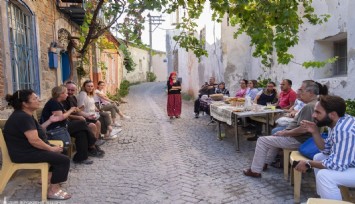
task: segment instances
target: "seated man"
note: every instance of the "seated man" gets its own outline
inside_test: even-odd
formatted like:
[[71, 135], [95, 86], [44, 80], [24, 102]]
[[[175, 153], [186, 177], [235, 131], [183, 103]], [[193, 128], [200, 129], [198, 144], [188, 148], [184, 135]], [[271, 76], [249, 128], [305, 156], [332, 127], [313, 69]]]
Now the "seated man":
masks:
[[[345, 115], [346, 107], [345, 101], [341, 98], [337, 96], [321, 96], [316, 104], [313, 116], [315, 122], [301, 121], [301, 126], [306, 131], [311, 133], [317, 146], [321, 151], [321, 153], [316, 154], [313, 161], [300, 161], [295, 169], [304, 173], [307, 169], [314, 168], [315, 173], [317, 194], [324, 199], [342, 200], [341, 191], [340, 193], [339, 185], [349, 187], [355, 187], [355, 118], [351, 116]], [[324, 140], [321, 136], [317, 127], [328, 126], [331, 130], [328, 137]]]
[[215, 82], [215, 78], [214, 77], [210, 77], [209, 82], [208, 84], [204, 84], [199, 91], [199, 95], [198, 99], [195, 100], [194, 105], [195, 118], [197, 118], [199, 117], [200, 107], [200, 99], [202, 95], [208, 95], [215, 94], [215, 89], [217, 85]]
[[278, 102], [276, 103], [276, 107], [279, 108], [284, 109], [288, 109], [293, 106], [297, 96], [296, 92], [291, 88], [292, 86], [292, 81], [288, 79], [283, 79], [280, 85], [281, 87], [281, 91], [278, 98]]
[[314, 110], [315, 103], [317, 102], [317, 96], [319, 93], [319, 87], [314, 81], [310, 80], [304, 80], [302, 85], [299, 89], [300, 95], [300, 99], [306, 104], [301, 110], [292, 123], [284, 130], [276, 132], [274, 136], [266, 136], [258, 138], [256, 145], [255, 151], [251, 168], [244, 170], [243, 172], [246, 176], [257, 177], [261, 177], [261, 172], [267, 169], [268, 164], [272, 162], [276, 156], [279, 148], [286, 148], [295, 149], [299, 147], [301, 143], [302, 143], [310, 137], [310, 133], [307, 132], [304, 128], [300, 127], [300, 122], [304, 120], [311, 121]]

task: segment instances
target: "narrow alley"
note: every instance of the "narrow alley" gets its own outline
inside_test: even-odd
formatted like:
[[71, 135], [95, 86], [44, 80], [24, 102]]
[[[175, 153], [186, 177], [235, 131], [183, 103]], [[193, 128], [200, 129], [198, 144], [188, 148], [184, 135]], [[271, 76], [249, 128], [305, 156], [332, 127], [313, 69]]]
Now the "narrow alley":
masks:
[[[130, 88], [130, 93], [125, 100], [129, 102], [121, 106], [122, 110], [133, 118], [129, 120], [121, 121], [124, 129], [117, 139], [108, 142], [101, 147], [107, 152], [103, 159], [93, 158], [95, 164], [89, 165], [77, 165], [72, 162], [68, 181], [61, 185], [73, 195], [70, 200], [54, 203], [131, 203], [289, 203], [293, 203], [293, 187], [283, 177], [283, 170], [271, 167], [264, 173], [262, 178], [250, 178], [243, 175], [242, 170], [249, 167], [254, 152], [255, 142], [249, 142], [243, 137], [241, 143], [241, 153], [236, 153], [233, 136], [229, 133], [224, 141], [217, 140], [216, 125], [208, 125], [210, 117], [206, 115], [195, 120], [193, 113], [193, 101], [183, 101], [183, 111], [181, 118], [170, 120], [166, 113], [166, 95], [164, 82], [136, 84]], [[7, 186], [1, 198], [9, 203], [13, 201], [41, 201], [41, 188], [38, 182], [38, 174], [19, 172]], [[315, 186], [313, 174], [304, 174], [300, 201], [305, 202], [307, 197], [315, 197]]]

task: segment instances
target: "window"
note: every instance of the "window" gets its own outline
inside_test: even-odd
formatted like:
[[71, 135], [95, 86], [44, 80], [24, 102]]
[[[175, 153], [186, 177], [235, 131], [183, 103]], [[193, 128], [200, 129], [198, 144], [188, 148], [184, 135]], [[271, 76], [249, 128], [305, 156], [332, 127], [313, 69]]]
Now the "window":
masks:
[[341, 40], [343, 41], [334, 42], [334, 56], [338, 56], [338, 60], [334, 63], [334, 69], [333, 74], [334, 76], [341, 75], [346, 75], [347, 73], [347, 40]]
[[33, 16], [29, 10], [25, 6], [15, 2], [9, 1], [7, 11], [8, 12], [9, 32], [9, 37], [11, 60], [12, 83], [13, 91], [21, 89], [33, 89], [39, 95], [39, 86], [38, 73], [39, 75], [38, 65], [37, 61], [35, 57], [36, 54], [34, 33]]

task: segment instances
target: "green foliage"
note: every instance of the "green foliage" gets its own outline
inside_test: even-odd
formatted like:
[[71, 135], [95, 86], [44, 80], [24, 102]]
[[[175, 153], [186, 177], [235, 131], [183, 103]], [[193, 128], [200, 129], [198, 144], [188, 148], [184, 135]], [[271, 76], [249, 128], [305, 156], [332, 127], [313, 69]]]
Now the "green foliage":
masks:
[[120, 44], [119, 49], [123, 52], [124, 56], [124, 60], [123, 63], [128, 73], [132, 71], [134, 71], [136, 64], [133, 60], [132, 55], [131, 57], [131, 52], [130, 52], [125, 44], [121, 43], [121, 46]]
[[355, 116], [355, 99], [348, 99], [344, 102], [346, 102], [346, 113], [350, 115]]
[[257, 85], [258, 88], [264, 88], [266, 87], [268, 83], [272, 81], [270, 78], [264, 78], [261, 76], [260, 75], [257, 79], [258, 82]]
[[119, 93], [119, 89], [117, 88], [115, 92], [116, 93], [110, 94], [112, 93], [107, 93], [108, 98], [109, 98], [114, 101], [121, 101], [121, 97], [122, 98]]
[[157, 76], [152, 72], [149, 72], [148, 70], [147, 75], [147, 81], [150, 82], [154, 82], [156, 80]]
[[[311, 0], [209, 0], [212, 13], [211, 19], [220, 23], [226, 14], [232, 26], [237, 26], [238, 30], [233, 34], [236, 39], [242, 32], [250, 36], [250, 45], [254, 47], [253, 56], [261, 58], [263, 64], [267, 67], [271, 67], [274, 60], [272, 55], [276, 52], [278, 64], [287, 64], [293, 59], [293, 55], [288, 52], [290, 48], [298, 44], [299, 40], [298, 33], [301, 25], [306, 21], [314, 25], [320, 24], [326, 22], [330, 16], [327, 14], [316, 15]], [[97, 42], [98, 38], [108, 31], [118, 32], [125, 37], [125, 42], [133, 42], [137, 44], [142, 44], [140, 37], [144, 28], [143, 24], [145, 20], [142, 13], [149, 11], [161, 11], [167, 13], [172, 13], [178, 10], [182, 17], [181, 22], [175, 27], [181, 30], [180, 34], [173, 39], [183, 48], [187, 51], [192, 50], [197, 57], [207, 56], [207, 51], [203, 49], [204, 40], [199, 40], [195, 37], [197, 28], [196, 19], [200, 18], [203, 11], [206, 0], [177, 0], [173, 1], [165, 0], [151, 0], [147, 1], [137, 0], [119, 1], [97, 0], [86, 0], [86, 13], [79, 38], [80, 45], [77, 49], [83, 55], [91, 43]], [[321, 62], [317, 63], [313, 62], [308, 62], [303, 65], [306, 67], [319, 67], [324, 66]], [[128, 58], [125, 62], [127, 71], [132, 71], [134, 67]]]
[[121, 97], [125, 97], [127, 94], [128, 96], [130, 83], [128, 80], [123, 80], [120, 85], [120, 88], [118, 92]]
[[186, 93], [182, 93], [182, 99], [188, 101], [192, 100], [194, 98], [192, 96]]
[[311, 61], [305, 62], [301, 65], [304, 66], [306, 68], [311, 68], [309, 67], [316, 68], [321, 68], [328, 64], [331, 64], [335, 62], [336, 60], [337, 62], [338, 57], [336, 56], [337, 57], [330, 58], [324, 61]]
[[[210, 0], [211, 8], [213, 12], [212, 19], [220, 23], [226, 13], [229, 17], [230, 25], [238, 27], [238, 31], [233, 34], [236, 39], [242, 33], [247, 34], [251, 39], [251, 46], [255, 47], [253, 54], [254, 57], [260, 57], [264, 66], [271, 67], [273, 61], [272, 56], [273, 52], [276, 52], [278, 62], [281, 64], [288, 64], [294, 56], [288, 53], [289, 48], [295, 46], [299, 40], [298, 34], [300, 26], [306, 19], [313, 25], [320, 24], [328, 20], [329, 15], [316, 15], [312, 6], [312, 0], [270, 0], [266, 1], [248, 0]], [[181, 47], [194, 50], [195, 54], [199, 57], [206, 54], [203, 50], [197, 49], [197, 41], [192, 37], [196, 27], [192, 20], [199, 18], [204, 6], [205, 0], [200, 0], [184, 1], [183, 0], [170, 2], [167, 11], [171, 13], [180, 6], [184, 9], [185, 16], [177, 27], [183, 30], [182, 35], [176, 37]]]

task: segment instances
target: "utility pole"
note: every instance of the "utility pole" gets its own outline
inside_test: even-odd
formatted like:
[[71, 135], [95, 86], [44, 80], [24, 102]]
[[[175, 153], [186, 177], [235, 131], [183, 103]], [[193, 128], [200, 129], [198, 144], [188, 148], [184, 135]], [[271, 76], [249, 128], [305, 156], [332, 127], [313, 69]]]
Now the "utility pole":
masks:
[[[160, 18], [162, 18], [161, 14], [160, 16], [152, 16], [149, 12], [148, 16], [149, 20], [149, 44], [150, 48], [149, 53], [149, 67], [148, 69], [150, 73], [152, 70], [152, 34], [157, 27], [163, 22], [166, 21]], [[156, 25], [156, 26], [153, 31], [152, 29], [152, 25]]]

